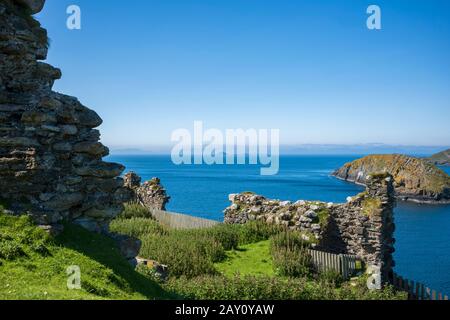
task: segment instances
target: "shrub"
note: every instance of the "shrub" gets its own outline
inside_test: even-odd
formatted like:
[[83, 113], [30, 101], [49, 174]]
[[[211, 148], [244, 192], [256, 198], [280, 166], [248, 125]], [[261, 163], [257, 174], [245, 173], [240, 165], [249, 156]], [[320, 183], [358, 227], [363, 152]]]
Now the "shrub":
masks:
[[310, 281], [305, 278], [288, 278], [243, 276], [237, 276], [230, 278], [222, 276], [202, 276], [189, 279], [185, 277], [177, 278], [179, 279], [171, 278], [164, 286], [165, 290], [175, 292], [186, 299], [209, 300], [398, 300], [404, 300], [408, 297], [402, 293], [395, 292], [391, 286], [381, 290], [370, 291], [366, 287], [358, 285], [355, 287], [348, 284], [342, 287], [338, 287], [331, 283], [318, 282]]
[[284, 231], [284, 228], [280, 226], [272, 225], [266, 223], [261, 221], [252, 221], [243, 225], [239, 225], [235, 226], [239, 231], [239, 245], [244, 245], [258, 242], [262, 241], [267, 240], [272, 236]]
[[307, 276], [311, 274], [312, 266], [312, 260], [308, 251], [309, 243], [302, 240], [300, 233], [287, 231], [271, 237], [271, 252], [275, 269], [278, 274], [282, 276], [299, 277]]
[[170, 276], [179, 276], [184, 275], [188, 277], [192, 277], [204, 274], [212, 274], [216, 273], [213, 263], [225, 258], [225, 252], [221, 244], [216, 241], [212, 241], [203, 237], [193, 237], [188, 233], [172, 231], [169, 235], [157, 235], [159, 234], [148, 235], [141, 238], [142, 242], [141, 255], [146, 258], [155, 260], [168, 266]]
[[0, 259], [11, 260], [13, 260], [22, 256], [26, 255], [22, 247], [22, 245], [15, 240], [11, 240], [13, 241], [0, 241]]
[[26, 216], [15, 217], [4, 214], [0, 209], [0, 259], [9, 260], [13, 260], [25, 256], [34, 252], [44, 256], [50, 254], [47, 246], [50, 242], [50, 237], [46, 232], [41, 229], [35, 227], [32, 222], [30, 217]]
[[237, 249], [239, 242], [239, 230], [238, 226], [234, 225], [229, 225], [221, 224], [210, 228], [189, 230], [177, 231], [194, 238], [203, 238], [208, 241], [215, 241], [221, 244], [224, 250], [228, 250]]
[[150, 210], [145, 207], [135, 202], [129, 202], [131, 203], [127, 203], [124, 205], [124, 209], [122, 212], [118, 217], [118, 219], [122, 219], [141, 218], [151, 218], [152, 216]]
[[317, 278], [320, 283], [328, 285], [330, 284], [337, 287], [342, 285], [344, 283], [344, 279], [340, 273], [333, 270], [329, 270], [325, 271], [319, 272]]
[[147, 218], [130, 218], [128, 219], [116, 219], [111, 222], [109, 227], [111, 232], [122, 234], [137, 238], [141, 238], [142, 236], [156, 234], [161, 235], [168, 234], [169, 230], [165, 227], [160, 224], [155, 220]]
[[306, 282], [304, 279], [284, 279], [268, 277], [240, 276], [235, 276], [230, 278], [222, 276], [202, 276], [191, 279], [184, 277], [177, 279], [170, 279], [165, 286], [165, 290], [176, 292], [187, 299], [210, 300], [292, 300], [307, 299]]

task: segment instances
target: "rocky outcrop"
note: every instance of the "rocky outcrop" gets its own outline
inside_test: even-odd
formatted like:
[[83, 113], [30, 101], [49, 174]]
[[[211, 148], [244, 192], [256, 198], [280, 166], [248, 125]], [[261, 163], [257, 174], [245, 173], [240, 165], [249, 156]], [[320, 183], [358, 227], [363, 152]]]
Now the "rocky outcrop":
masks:
[[425, 160], [403, 155], [371, 155], [346, 164], [332, 174], [336, 177], [348, 181], [364, 185], [369, 174], [385, 172], [389, 173], [393, 176], [396, 195], [399, 199], [421, 203], [450, 203], [450, 177], [443, 171]]
[[132, 191], [132, 197], [134, 201], [149, 209], [150, 211], [155, 210], [166, 210], [166, 205], [170, 199], [162, 185], [159, 178], [154, 178], [141, 184], [141, 178], [137, 174], [133, 172], [128, 172], [124, 177], [124, 186]]
[[449, 166], [450, 166], [450, 149], [449, 149], [436, 154], [435, 154], [429, 158], [427, 160], [436, 165]]
[[347, 204], [336, 204], [301, 200], [293, 203], [289, 201], [270, 200], [258, 195], [249, 193], [229, 195], [233, 205], [224, 210], [226, 224], [243, 224], [254, 220], [263, 221], [269, 224], [277, 225], [301, 232], [303, 239], [312, 243], [313, 247], [325, 251], [340, 254], [349, 254], [356, 255], [368, 265], [377, 266], [381, 269], [383, 281], [387, 281], [390, 272], [394, 265], [392, 254], [394, 250], [393, 246], [395, 241], [393, 236], [395, 228], [393, 213], [395, 202], [393, 179], [389, 174], [369, 175], [365, 183], [368, 189], [359, 195], [349, 198]]
[[94, 231], [105, 231], [109, 221], [122, 210], [122, 202], [129, 198], [120, 175], [124, 169], [123, 165], [103, 162], [102, 158], [109, 153], [108, 148], [99, 143], [100, 133], [96, 128], [102, 123], [102, 119], [92, 110], [81, 104], [76, 98], [51, 91], [54, 81], [61, 77], [61, 71], [46, 63], [39, 61], [46, 59], [48, 46], [47, 33], [30, 14], [41, 11], [44, 0], [1, 0], [0, 5], [0, 197], [6, 200], [11, 209], [19, 213], [29, 212], [41, 226], [56, 224], [66, 218]]

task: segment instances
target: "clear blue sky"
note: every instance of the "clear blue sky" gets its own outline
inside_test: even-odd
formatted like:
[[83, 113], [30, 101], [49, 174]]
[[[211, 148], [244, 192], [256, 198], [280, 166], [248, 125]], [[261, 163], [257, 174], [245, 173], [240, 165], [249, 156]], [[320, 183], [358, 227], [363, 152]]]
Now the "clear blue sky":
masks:
[[[136, 147], [170, 144], [171, 131], [178, 128], [192, 128], [194, 120], [203, 120], [208, 128], [280, 128], [282, 144], [321, 143], [378, 143], [417, 145], [450, 145], [450, 1], [378, 0], [371, 1], [359, 0], [225, 0], [48, 0], [45, 9], [37, 17], [48, 30], [52, 41], [48, 61], [63, 70], [63, 78], [55, 84], [55, 90], [78, 97], [82, 103], [98, 112], [105, 121], [101, 128], [104, 143], [113, 147], [121, 146]], [[366, 28], [366, 8], [372, 3], [382, 8], [382, 31], [371, 31]], [[82, 9], [82, 31], [66, 29], [66, 8], [73, 3]]]

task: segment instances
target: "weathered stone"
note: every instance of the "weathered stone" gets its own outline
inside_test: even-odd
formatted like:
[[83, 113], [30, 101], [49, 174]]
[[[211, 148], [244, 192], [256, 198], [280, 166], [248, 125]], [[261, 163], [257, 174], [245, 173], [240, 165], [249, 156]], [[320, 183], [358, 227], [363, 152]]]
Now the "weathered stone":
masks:
[[102, 156], [106, 156], [109, 152], [108, 147], [107, 149], [104, 145], [99, 142], [92, 142], [88, 141], [90, 142], [81, 142], [74, 145], [74, 150], [75, 152], [91, 154], [92, 155]]
[[147, 208], [151, 210], [155, 209], [158, 210], [165, 210], [166, 205], [171, 198], [166, 194], [166, 190], [162, 186], [159, 178], [154, 178], [140, 185], [141, 178], [134, 173], [131, 172], [125, 175], [125, 186], [133, 192], [133, 200]]
[[103, 178], [113, 178], [118, 176], [122, 173], [125, 168], [123, 165], [112, 163], [101, 162], [99, 163], [83, 167], [77, 168], [75, 170], [76, 173], [81, 176], [87, 176]]
[[72, 148], [72, 144], [68, 142], [60, 142], [53, 145], [53, 149], [54, 151], [65, 152], [71, 152], [73, 147]]
[[141, 247], [141, 241], [137, 239], [127, 236], [112, 234], [111, 236], [118, 244], [121, 254], [127, 259], [137, 258]]
[[140, 187], [141, 183], [141, 177], [139, 177], [136, 173], [132, 172], [130, 172], [124, 175], [124, 187], [130, 188], [131, 189]]
[[[119, 177], [124, 168], [120, 165], [102, 162], [102, 157], [108, 153], [108, 149], [99, 142], [100, 132], [91, 128], [101, 125], [102, 121], [96, 112], [84, 106], [76, 98], [51, 91], [54, 81], [61, 77], [61, 70], [39, 60], [45, 60], [47, 52], [47, 33], [30, 14], [41, 11], [44, 0], [17, 0], [13, 1], [0, 1], [0, 123], [0, 182], [0, 195], [14, 204], [27, 199], [31, 202], [20, 212], [29, 212], [37, 223], [45, 226], [60, 222], [63, 218], [72, 221], [92, 231], [106, 231], [109, 220], [119, 213], [129, 191], [123, 190], [122, 181]], [[25, 5], [31, 10], [23, 10]]]
[[48, 210], [63, 211], [71, 209], [71, 208], [80, 205], [83, 201], [85, 196], [81, 193], [69, 193], [67, 194], [59, 194], [49, 201], [44, 203], [44, 207]]
[[50, 123], [56, 123], [57, 121], [55, 116], [45, 112], [35, 111], [37, 110], [33, 110], [31, 111], [27, 111], [23, 113], [22, 117], [22, 121], [25, 123], [35, 124]]
[[88, 217], [94, 218], [111, 219], [118, 215], [124, 209], [121, 207], [110, 207], [101, 209], [94, 208], [90, 209], [85, 212], [84, 215]]
[[78, 130], [76, 126], [74, 125], [62, 125], [60, 126], [61, 132], [64, 135], [72, 136], [77, 134], [78, 132]]
[[5, 137], [0, 137], [0, 147], [37, 147], [40, 145], [37, 141], [37, 140], [25, 137], [9, 137], [11, 138]]
[[30, 9], [32, 14], [34, 14], [38, 13], [43, 9], [45, 2], [45, 0], [14, 0], [17, 2], [28, 7]]

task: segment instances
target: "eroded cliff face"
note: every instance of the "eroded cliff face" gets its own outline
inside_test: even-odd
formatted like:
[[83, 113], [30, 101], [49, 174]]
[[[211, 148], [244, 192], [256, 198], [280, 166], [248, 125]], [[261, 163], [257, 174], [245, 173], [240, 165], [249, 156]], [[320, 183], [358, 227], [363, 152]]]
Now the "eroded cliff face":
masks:
[[329, 252], [355, 255], [370, 265], [380, 267], [383, 281], [387, 281], [390, 272], [394, 265], [392, 253], [394, 252], [394, 214], [395, 200], [392, 176], [385, 174], [380, 175], [370, 175], [365, 182], [367, 190], [359, 195], [349, 198], [346, 204], [337, 204], [303, 200], [295, 202], [266, 199], [261, 196], [249, 193], [230, 195], [231, 206], [224, 210], [225, 223], [236, 224], [243, 224], [253, 220], [263, 221], [269, 224], [278, 225], [301, 232], [304, 240], [312, 243], [313, 247]]
[[346, 181], [365, 184], [367, 176], [372, 173], [388, 172], [393, 176], [396, 195], [399, 199], [423, 203], [450, 203], [450, 177], [443, 171], [432, 164], [425, 160], [403, 155], [371, 155], [346, 164], [332, 174], [335, 176]]
[[101, 158], [108, 154], [110, 150], [99, 142], [100, 132], [96, 129], [102, 122], [101, 118], [92, 110], [84, 106], [75, 98], [52, 91], [53, 82], [61, 77], [61, 71], [46, 63], [39, 61], [47, 58], [47, 31], [29, 14], [39, 12], [44, 4], [44, 0], [0, 0], [0, 196], [10, 209], [18, 213], [30, 213], [39, 224], [46, 225], [58, 224], [64, 219], [71, 220], [93, 231], [102, 231], [107, 229], [108, 222], [122, 210], [122, 203], [131, 197], [128, 189], [123, 188], [123, 181], [119, 176], [125, 168], [119, 164], [103, 162]]
[[449, 149], [436, 154], [435, 154], [429, 158], [427, 160], [436, 165], [450, 166], [450, 149]]

